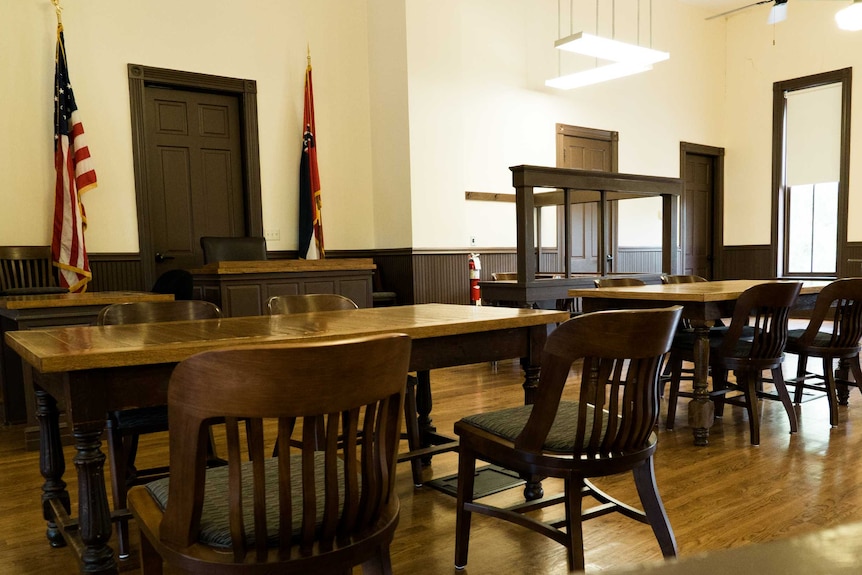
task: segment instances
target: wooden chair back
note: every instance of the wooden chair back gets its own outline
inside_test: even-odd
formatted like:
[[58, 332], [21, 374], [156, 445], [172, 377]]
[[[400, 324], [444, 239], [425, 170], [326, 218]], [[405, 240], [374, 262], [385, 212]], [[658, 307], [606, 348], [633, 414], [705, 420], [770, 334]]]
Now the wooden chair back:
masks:
[[357, 304], [347, 297], [336, 294], [306, 294], [304, 295], [281, 295], [271, 297], [267, 303], [267, 308], [270, 315], [290, 314], [323, 311], [348, 310], [358, 309]]
[[57, 287], [57, 282], [52, 260], [51, 246], [0, 246], [0, 291], [29, 289], [36, 288]]
[[266, 244], [265, 237], [231, 237], [205, 236], [200, 238], [200, 242], [203, 252], [204, 264], [222, 261], [258, 261], [267, 259]]
[[788, 322], [790, 311], [796, 300], [801, 288], [801, 282], [775, 282], [756, 285], [743, 292], [735, 304], [731, 323], [720, 344], [711, 355], [711, 361], [727, 369], [748, 369], [752, 371], [760, 371], [773, 368], [781, 362], [788, 335]]
[[692, 283], [705, 282], [710, 281], [701, 276], [695, 275], [662, 275], [661, 280], [663, 284], [677, 284]]
[[620, 277], [613, 277], [609, 278], [598, 278], [593, 280], [596, 288], [611, 287], [617, 287], [640, 286], [645, 285], [644, 281], [636, 278]]
[[[201, 353], [178, 364], [172, 375], [168, 391], [171, 475], [164, 517], [143, 486], [129, 494], [133, 509], [143, 533], [162, 554], [194, 563], [221, 562], [219, 573], [228, 573], [230, 564], [237, 564], [237, 573], [350, 573], [350, 566], [386, 555], [397, 523], [399, 504], [394, 485], [403, 400], [411, 347], [410, 338], [403, 334], [389, 334], [339, 341], [242, 347]], [[205, 470], [207, 422], [223, 417], [227, 425], [228, 469]], [[226, 552], [216, 553], [198, 541], [202, 531], [208, 531], [209, 509], [226, 509]], [[267, 458], [264, 449], [264, 417], [277, 421], [278, 458]], [[241, 418], [249, 419], [250, 462], [241, 457], [243, 451], [237, 421]], [[324, 428], [323, 451], [317, 451], [316, 428]], [[216, 489], [212, 474], [221, 472], [223, 480]], [[301, 437], [301, 447], [291, 446], [291, 435]], [[204, 564], [194, 572], [211, 573]]]
[[172, 269], [161, 274], [155, 281], [151, 291], [155, 293], [168, 294], [173, 294], [176, 300], [189, 300], [194, 299], [194, 280], [193, 276], [189, 271], [182, 269]]
[[[795, 343], [795, 348], [803, 350], [812, 347], [827, 347], [835, 350], [836, 355], [847, 355], [859, 352], [862, 335], [862, 278], [847, 278], [834, 281], [825, 287], [818, 295], [812, 315], [806, 330]], [[827, 343], [817, 338], [824, 320], [830, 320], [834, 323]]]
[[516, 448], [526, 450], [540, 450], [553, 423], [573, 362], [583, 358], [582, 376], [580, 386], [578, 421], [574, 442], [575, 456], [608, 457], [644, 450], [658, 418], [660, 405], [658, 376], [663, 357], [668, 351], [682, 311], [682, 306], [658, 309], [606, 311], [587, 314], [570, 319], [559, 326], [550, 334], [543, 352], [537, 397], [528, 421], [515, 443]]
[[213, 303], [201, 300], [176, 300], [174, 301], [133, 302], [120, 303], [109, 305], [102, 309], [97, 317], [97, 325], [109, 325], [130, 324], [209, 319], [217, 319], [223, 317], [220, 308]]

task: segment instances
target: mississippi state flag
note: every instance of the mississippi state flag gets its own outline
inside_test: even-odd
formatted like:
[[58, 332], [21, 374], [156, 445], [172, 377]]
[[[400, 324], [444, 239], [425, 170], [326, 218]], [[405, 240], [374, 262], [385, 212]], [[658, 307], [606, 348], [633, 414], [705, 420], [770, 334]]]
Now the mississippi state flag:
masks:
[[321, 190], [318, 170], [315, 131], [311, 63], [307, 67], [305, 79], [305, 95], [303, 125], [304, 126], [302, 152], [300, 167], [299, 190], [299, 247], [298, 254], [300, 259], [320, 259], [325, 258], [321, 206]]
[[54, 117], [55, 121], [54, 152], [56, 174], [52, 248], [54, 265], [59, 269], [59, 283], [73, 292], [86, 290], [91, 274], [84, 238], [84, 231], [86, 227], [86, 215], [81, 199], [84, 193], [98, 185], [69, 79], [62, 24], [58, 29], [55, 73]]

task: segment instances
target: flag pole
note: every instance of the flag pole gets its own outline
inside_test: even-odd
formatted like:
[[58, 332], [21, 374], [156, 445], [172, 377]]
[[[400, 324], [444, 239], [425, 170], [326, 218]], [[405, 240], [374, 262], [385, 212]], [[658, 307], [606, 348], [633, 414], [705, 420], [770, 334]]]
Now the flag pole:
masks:
[[63, 9], [60, 4], [60, 0], [51, 0], [52, 4], [54, 5], [57, 19], [58, 27], [62, 31], [62, 22], [61, 13]]

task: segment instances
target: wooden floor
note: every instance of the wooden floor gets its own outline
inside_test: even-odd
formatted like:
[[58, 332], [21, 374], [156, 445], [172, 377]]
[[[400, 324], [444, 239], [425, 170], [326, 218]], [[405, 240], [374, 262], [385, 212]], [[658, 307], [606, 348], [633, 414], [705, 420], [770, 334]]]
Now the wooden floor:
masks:
[[[763, 408], [761, 446], [749, 445], [747, 421], [740, 408], [729, 407], [712, 428], [709, 447], [693, 447], [684, 400], [680, 404], [675, 432], [664, 431], [663, 418], [656, 460], [657, 481], [683, 556], [782, 538], [862, 519], [862, 396], [854, 390], [849, 408], [842, 408], [840, 426], [830, 427], [825, 399], [809, 401], [799, 408], [800, 432], [792, 435], [780, 404], [767, 401]], [[0, 429], [0, 573], [57, 575], [78, 572], [70, 550], [49, 548], [39, 506], [41, 478], [38, 471], [38, 453], [24, 451], [22, 427]], [[418, 575], [453, 573], [454, 498], [428, 487], [414, 489], [406, 463], [399, 466], [398, 493], [402, 503], [400, 523], [391, 551], [395, 573]], [[450, 431], [458, 416], [522, 403], [521, 372], [516, 362], [500, 362], [495, 369], [487, 364], [432, 372], [434, 396], [434, 421], [439, 431]], [[474, 517], [468, 568], [463, 574], [535, 573], [552, 574], [567, 572], [564, 549], [546, 538], [482, 516]], [[640, 562], [661, 561], [658, 546], [648, 526], [617, 517], [603, 517], [585, 524], [587, 572], [606, 571]], [[596, 482], [628, 502], [638, 503], [629, 476]], [[438, 455], [425, 473], [438, 477], [456, 472], [457, 454]], [[147, 439], [141, 443], [142, 463], [168, 455], [164, 438]], [[77, 493], [71, 449], [66, 449], [67, 479], [74, 506]], [[135, 554], [120, 567], [123, 572], [137, 573], [137, 533], [133, 531]], [[493, 497], [516, 497], [517, 491]], [[546, 492], [551, 493], [555, 485], [546, 482]]]

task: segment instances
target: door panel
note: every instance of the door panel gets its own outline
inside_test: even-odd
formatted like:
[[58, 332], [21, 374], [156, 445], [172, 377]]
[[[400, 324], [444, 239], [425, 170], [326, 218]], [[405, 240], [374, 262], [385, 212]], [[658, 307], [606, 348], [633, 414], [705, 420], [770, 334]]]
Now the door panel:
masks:
[[[570, 264], [572, 272], [593, 273], [599, 270], [598, 251], [598, 235], [600, 228], [598, 221], [598, 203], [585, 203], [571, 206], [571, 229]], [[560, 167], [608, 172], [612, 170], [614, 163], [613, 155], [615, 147], [612, 141], [558, 133], [558, 144], [562, 149], [562, 163]]]
[[168, 259], [156, 258], [155, 268], [156, 276], [172, 268], [193, 268], [202, 265], [202, 257], [199, 239], [202, 235], [246, 236], [243, 191], [243, 174], [239, 103], [236, 96], [151, 87], [145, 89], [145, 146], [147, 161], [148, 212], [151, 232], [152, 251]]
[[684, 274], [698, 275], [709, 279], [713, 277], [712, 263], [713, 259], [712, 230], [713, 211], [714, 165], [713, 157], [690, 153], [686, 154], [685, 185], [682, 226], [685, 234]]

